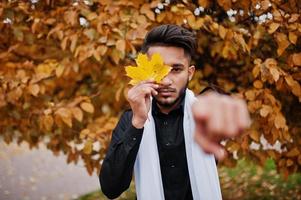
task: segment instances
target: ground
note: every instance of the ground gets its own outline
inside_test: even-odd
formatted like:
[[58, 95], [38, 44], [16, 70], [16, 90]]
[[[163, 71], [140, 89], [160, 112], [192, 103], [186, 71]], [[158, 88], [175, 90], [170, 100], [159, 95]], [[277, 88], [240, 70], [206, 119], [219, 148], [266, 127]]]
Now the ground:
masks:
[[66, 156], [61, 154], [57, 157], [42, 144], [39, 145], [39, 149], [30, 150], [27, 144], [23, 142], [19, 147], [15, 142], [8, 145], [2, 140], [0, 138], [0, 200], [60, 200], [75, 199], [83, 194], [100, 189], [99, 188], [99, 184], [98, 177], [96, 173], [91, 176], [89, 176], [85, 168], [81, 162], [76, 165], [66, 163]]

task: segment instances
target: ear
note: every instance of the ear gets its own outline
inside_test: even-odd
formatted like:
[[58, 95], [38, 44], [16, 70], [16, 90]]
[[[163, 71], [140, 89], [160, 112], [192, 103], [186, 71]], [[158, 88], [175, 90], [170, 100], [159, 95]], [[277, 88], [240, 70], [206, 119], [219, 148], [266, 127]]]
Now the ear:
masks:
[[195, 66], [193, 65], [189, 67], [188, 70], [189, 82], [191, 80], [194, 74], [195, 70]]

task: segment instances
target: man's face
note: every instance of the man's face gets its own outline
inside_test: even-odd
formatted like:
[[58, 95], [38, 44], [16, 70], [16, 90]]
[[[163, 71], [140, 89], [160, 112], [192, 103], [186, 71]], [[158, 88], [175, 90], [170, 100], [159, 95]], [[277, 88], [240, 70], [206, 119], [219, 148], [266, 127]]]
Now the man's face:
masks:
[[193, 75], [195, 68], [194, 66], [190, 66], [190, 58], [184, 53], [184, 49], [177, 47], [153, 46], [148, 49], [147, 54], [150, 58], [154, 53], [159, 53], [163, 59], [165, 64], [172, 67], [172, 69], [166, 77], [161, 81], [160, 86], [157, 90], [159, 94], [154, 97], [157, 101], [158, 104], [162, 107], [168, 108], [172, 107], [178, 103], [181, 96], [184, 93], [188, 83], [191, 79]]

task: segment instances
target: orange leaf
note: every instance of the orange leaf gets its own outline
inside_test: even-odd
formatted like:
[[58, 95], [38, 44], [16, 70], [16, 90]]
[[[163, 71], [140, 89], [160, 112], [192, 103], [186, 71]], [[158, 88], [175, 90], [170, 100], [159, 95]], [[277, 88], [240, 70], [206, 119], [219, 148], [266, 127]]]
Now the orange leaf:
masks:
[[274, 67], [272, 68], [270, 68], [270, 72], [272, 75], [275, 82], [277, 82], [280, 76], [279, 71]]
[[251, 139], [252, 139], [257, 142], [261, 141], [260, 140], [260, 137], [259, 132], [255, 130], [251, 130], [249, 135]]
[[150, 9], [150, 5], [147, 3], [143, 5], [140, 9], [140, 11], [141, 13], [146, 15], [149, 19], [153, 21], [155, 20], [155, 16], [154, 12]]
[[255, 66], [252, 71], [252, 73], [255, 79], [256, 77], [257, 79], [258, 74], [259, 76], [260, 70], [260, 65], [255, 65]]
[[255, 100], [256, 96], [256, 94], [254, 90], [249, 90], [245, 92], [246, 99], [251, 101]]
[[80, 133], [80, 139], [84, 139], [85, 138], [89, 135], [90, 131], [89, 129], [83, 129]]
[[272, 112], [272, 108], [269, 106], [265, 105], [264, 104], [260, 110], [260, 114], [262, 117], [266, 117], [268, 114]]
[[207, 8], [211, 3], [211, 1], [209, 0], [198, 0], [198, 4], [204, 8]]
[[292, 44], [296, 45], [296, 44], [298, 37], [295, 33], [296, 32], [289, 32], [289, 40]]
[[40, 90], [40, 88], [38, 84], [32, 84], [28, 86], [28, 90], [33, 96], [37, 96]]
[[289, 159], [288, 159], [286, 163], [287, 168], [288, 167], [293, 165], [294, 164], [293, 160]]
[[81, 108], [85, 111], [89, 113], [94, 113], [94, 106], [90, 103], [86, 102], [82, 102], [80, 105]]
[[121, 39], [117, 41], [115, 45], [116, 45], [116, 49], [122, 52], [124, 52], [126, 48], [126, 44], [125, 40]]
[[300, 153], [300, 152], [297, 147], [296, 147], [292, 149], [288, 152], [286, 154], [287, 157], [294, 157], [299, 155]]
[[67, 10], [64, 14], [64, 19], [67, 23], [68, 24], [72, 26], [76, 25], [78, 22], [78, 13], [76, 11], [72, 10], [68, 11]]
[[77, 107], [75, 107], [71, 109], [71, 111], [75, 119], [76, 119], [80, 122], [82, 122], [83, 118], [83, 113], [81, 109]]
[[280, 114], [277, 114], [276, 118], [275, 116], [275, 120], [274, 123], [276, 128], [280, 129], [281, 128], [285, 128], [286, 126], [286, 121], [284, 117]]
[[292, 60], [294, 64], [294, 65], [299, 66], [301, 66], [301, 53], [296, 53], [292, 55]]
[[288, 21], [289, 23], [293, 23], [297, 21], [300, 15], [301, 14], [295, 14], [297, 13], [293, 14], [292, 14], [290, 19]]
[[43, 125], [47, 131], [51, 131], [52, 128], [54, 123], [54, 120], [51, 115], [47, 115], [42, 118]]
[[217, 1], [220, 6], [223, 7], [224, 10], [229, 10], [232, 6], [232, 1], [230, 0], [219, 0]]
[[277, 52], [278, 56], [282, 55], [282, 54], [285, 50], [290, 44], [290, 43], [287, 38], [287, 35], [283, 33], [277, 33], [275, 37], [276, 37], [276, 39], [278, 46]]
[[72, 127], [72, 114], [70, 110], [66, 108], [60, 108], [54, 113], [57, 115], [61, 118], [64, 123], [70, 127]]
[[258, 89], [261, 89], [263, 87], [263, 83], [259, 80], [255, 80], [257, 81], [254, 81], [253, 86]]

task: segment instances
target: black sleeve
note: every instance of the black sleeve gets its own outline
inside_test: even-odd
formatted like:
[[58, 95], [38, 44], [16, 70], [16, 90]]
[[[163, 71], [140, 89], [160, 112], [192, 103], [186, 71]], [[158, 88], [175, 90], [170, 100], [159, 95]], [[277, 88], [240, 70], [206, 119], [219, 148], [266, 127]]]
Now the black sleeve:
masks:
[[132, 111], [126, 111], [121, 117], [117, 125], [113, 131], [110, 145], [104, 160], [103, 159], [102, 167], [100, 171], [99, 177], [101, 189], [106, 196], [111, 199], [116, 198], [129, 187], [132, 177], [133, 169], [136, 158], [139, 148], [142, 137], [143, 129], [138, 129], [132, 126], [131, 120], [132, 118]]

